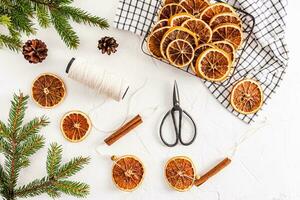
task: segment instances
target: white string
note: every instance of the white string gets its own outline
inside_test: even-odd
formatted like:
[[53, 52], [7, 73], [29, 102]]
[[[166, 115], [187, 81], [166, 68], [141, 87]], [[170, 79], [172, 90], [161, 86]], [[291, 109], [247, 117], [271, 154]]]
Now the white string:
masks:
[[81, 58], [76, 58], [73, 62], [70, 68], [68, 73], [68, 77], [83, 84], [92, 89], [98, 94], [105, 95], [117, 101], [121, 101], [124, 94], [129, 86], [123, 78], [104, 69]]
[[[97, 131], [105, 133], [109, 133], [117, 131], [118, 129], [124, 125], [129, 118], [130, 116], [130, 110], [133, 97], [135, 97], [145, 86], [148, 81], [148, 79], [146, 79], [141, 86], [136, 89], [131, 95], [128, 99], [128, 102], [126, 111], [125, 116], [121, 123], [116, 126], [110, 130], [105, 130], [98, 127], [93, 124], [93, 126]], [[105, 104], [107, 99], [105, 99], [104, 102], [92, 108], [89, 112], [90, 113], [97, 111], [99, 108]], [[152, 109], [152, 113], [151, 114], [156, 111], [157, 107], [156, 105], [156, 107], [152, 107], [145, 109], [147, 110]], [[141, 114], [142, 116], [144, 115], [142, 114]]]
[[[93, 124], [93, 127], [98, 131], [105, 133], [109, 133], [117, 131], [118, 129], [124, 125], [129, 118], [130, 116], [130, 110], [133, 97], [135, 97], [146, 85], [148, 81], [148, 79], [146, 79], [141, 86], [136, 89], [131, 95], [128, 99], [128, 103], [125, 116], [121, 123], [117, 126], [112, 129], [114, 130], [104, 130], [97, 127]], [[154, 107], [149, 107], [140, 112], [140, 116], [141, 115], [143, 119], [145, 119], [152, 115], [153, 113], [157, 111], [158, 107], [159, 106], [152, 106]], [[97, 152], [102, 156], [110, 156], [113, 154], [110, 152], [105, 151], [106, 148], [107, 150], [107, 145], [103, 140], [96, 149]], [[137, 133], [135, 134], [137, 138], [142, 145], [145, 150], [150, 154], [150, 152], [146, 145], [145, 145], [143, 141]], [[106, 102], [106, 99], [104, 102], [93, 108], [92, 108], [90, 112], [94, 112]]]
[[265, 118], [264, 120], [260, 122], [260, 124], [255, 127], [250, 128], [250, 129], [243, 134], [240, 138], [239, 141], [236, 142], [235, 145], [228, 150], [228, 154], [232, 154], [229, 156], [230, 158], [234, 157], [238, 149], [242, 144], [248, 140], [254, 135], [261, 129], [267, 125], [267, 119]]

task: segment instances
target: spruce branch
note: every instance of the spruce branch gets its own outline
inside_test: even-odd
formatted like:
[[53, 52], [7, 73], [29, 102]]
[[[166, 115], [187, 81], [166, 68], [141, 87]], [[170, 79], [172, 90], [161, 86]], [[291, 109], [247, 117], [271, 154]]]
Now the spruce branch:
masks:
[[22, 45], [22, 43], [19, 37], [8, 36], [6, 35], [0, 34], [0, 48], [6, 47], [7, 48], [13, 51], [19, 51], [21, 49]]
[[6, 179], [7, 181], [7, 175], [3, 168], [3, 167], [0, 163], [0, 191], [4, 188], [5, 188], [7, 184]]
[[9, 18], [7, 15], [4, 15], [0, 16], [0, 25], [7, 26], [8, 28], [11, 24], [10, 16]]
[[40, 26], [44, 28], [48, 28], [50, 26], [51, 20], [50, 22], [50, 17], [48, 12], [48, 8], [47, 6], [38, 4], [36, 7], [36, 13], [38, 21]]
[[28, 138], [26, 141], [19, 145], [17, 149], [19, 157], [25, 157], [25, 158], [33, 155], [34, 154], [44, 146], [45, 140], [43, 136], [36, 134]]
[[12, 7], [13, 6], [13, 2], [12, 4], [11, 0], [0, 0], [0, 5], [4, 8], [2, 9], [7, 9]]
[[89, 192], [89, 186], [87, 184], [79, 182], [64, 180], [60, 181], [58, 181], [55, 185], [56, 188], [60, 191], [68, 195], [70, 195], [78, 197], [85, 197]]
[[9, 136], [9, 131], [7, 127], [4, 122], [0, 121], [0, 137], [4, 138], [8, 138]]
[[[22, 34], [31, 35], [36, 33], [35, 20], [36, 18], [39, 25], [43, 28], [47, 28], [53, 25], [62, 39], [69, 48], [77, 48], [79, 44], [79, 39], [70, 24], [70, 21], [98, 27], [102, 29], [107, 29], [109, 25], [106, 19], [93, 15], [79, 8], [71, 6], [72, 0], [0, 0], [0, 24], [9, 27], [11, 33], [10, 35], [6, 35], [0, 32], [0, 48], [6, 47], [17, 52], [21, 47], [20, 39]], [[10, 24], [7, 26], [8, 18]], [[21, 34], [11, 34], [16, 32]]]
[[15, 5], [13, 9], [15, 9], [10, 14], [12, 25], [12, 26], [16, 31], [23, 32], [28, 36], [36, 33], [36, 29], [34, 27], [34, 23], [33, 23], [31, 18], [33, 13], [33, 10], [30, 4], [26, 3], [26, 1], [18, 1], [16, 5]]
[[0, 165], [0, 195], [6, 200], [15, 200], [18, 198], [33, 197], [45, 193], [54, 198], [59, 197], [63, 193], [79, 197], [85, 197], [89, 191], [89, 186], [84, 183], [67, 180], [68, 177], [75, 174], [80, 170], [88, 163], [89, 158], [80, 157], [72, 159], [68, 162], [64, 164], [61, 164], [62, 156], [62, 147], [55, 143], [51, 144], [48, 152], [46, 164], [47, 166], [47, 176], [33, 181], [20, 187], [17, 187], [17, 182], [21, 170], [30, 164], [29, 158], [44, 146], [45, 140], [42, 135], [38, 134], [42, 127], [48, 125], [48, 119], [44, 116], [39, 118], [35, 118], [24, 125], [23, 126], [23, 121], [25, 114], [28, 97], [21, 93], [18, 95], [14, 95], [11, 104], [11, 108], [9, 114], [8, 124], [5, 124], [0, 120], [0, 152], [4, 155], [5, 159], [4, 166]]
[[79, 157], [75, 158], [70, 161], [62, 166], [58, 171], [56, 175], [59, 178], [66, 178], [70, 177], [74, 175], [84, 167], [84, 165], [86, 165], [88, 164], [90, 159], [85, 157]]
[[94, 16], [79, 8], [77, 8], [69, 6], [62, 6], [58, 9], [67, 17], [70, 18], [74, 21], [78, 23], [89, 24], [87, 25], [93, 26], [91, 25], [101, 27], [104, 29], [106, 29], [110, 26], [109, 25], [106, 20], [96, 16]]
[[38, 133], [41, 129], [49, 124], [48, 118], [44, 116], [43, 116], [39, 118], [35, 118], [23, 126], [23, 127], [18, 135], [17, 139], [20, 143], [21, 142], [27, 138], [32, 136], [33, 135]]
[[48, 149], [47, 164], [47, 172], [49, 177], [54, 177], [57, 173], [59, 169], [61, 163], [62, 155], [62, 147], [55, 143], [53, 144], [51, 144], [51, 146], [49, 150]]
[[19, 93], [21, 94], [19, 95], [14, 94], [13, 99], [11, 102], [11, 106], [12, 104], [9, 114], [9, 123], [11, 140], [15, 140], [17, 131], [19, 130], [22, 124], [26, 109], [27, 109], [26, 106], [29, 96], [24, 96], [23, 93]]
[[77, 35], [69, 23], [67, 17], [66, 17], [62, 14], [56, 10], [52, 10], [51, 13], [52, 22], [59, 35], [60, 35], [62, 39], [66, 44], [66, 45], [72, 49], [76, 49], [78, 47], [79, 43], [79, 39]]
[[47, 192], [48, 188], [52, 186], [53, 186], [53, 181], [48, 179], [45, 177], [41, 179], [37, 179], [26, 185], [19, 187], [21, 188], [16, 189], [15, 194], [16, 197], [24, 198], [37, 196]]

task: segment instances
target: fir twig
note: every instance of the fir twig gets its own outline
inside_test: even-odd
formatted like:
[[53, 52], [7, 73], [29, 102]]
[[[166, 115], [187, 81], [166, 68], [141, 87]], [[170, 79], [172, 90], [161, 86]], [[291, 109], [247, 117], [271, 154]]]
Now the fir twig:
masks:
[[54, 177], [57, 173], [59, 169], [61, 163], [62, 155], [62, 148], [58, 145], [55, 143], [53, 144], [52, 144], [50, 149], [48, 150], [47, 163], [47, 172], [49, 177]]
[[26, 106], [29, 96], [24, 96], [21, 92], [19, 96], [18, 97], [15, 93], [11, 102], [11, 106], [12, 104], [9, 114], [9, 123], [11, 139], [12, 140], [16, 138], [17, 130], [18, 132], [23, 122], [24, 117], [25, 113], [27, 107]]
[[1, 34], [0, 35], [0, 48], [5, 47], [9, 48], [11, 50], [15, 51], [19, 51], [22, 46], [22, 43], [20, 39], [21, 38], [9, 36]]
[[44, 116], [40, 118], [35, 118], [23, 126], [23, 127], [18, 135], [17, 140], [21, 142], [27, 138], [33, 135], [38, 133], [41, 129], [43, 127], [47, 126], [49, 123], [48, 118]]
[[[30, 35], [36, 33], [36, 28], [34, 22], [36, 17], [39, 25], [43, 28], [46, 28], [52, 25], [54, 26], [61, 38], [69, 48], [77, 48], [79, 44], [79, 39], [70, 24], [71, 20], [75, 22], [98, 27], [102, 29], [107, 29], [109, 25], [106, 19], [93, 15], [79, 8], [73, 7], [70, 5], [74, 0], [0, 0], [0, 24], [7, 26], [10, 29], [11, 35], [0, 33], [0, 47], [6, 47], [12, 50], [16, 51], [20, 50], [21, 44], [20, 39], [22, 34]], [[9, 18], [9, 26], [7, 23]], [[11, 34], [13, 33], [21, 33], [19, 34]]]
[[75, 158], [70, 161], [62, 166], [58, 171], [56, 175], [59, 178], [67, 178], [72, 176], [82, 169], [84, 166], [84, 165], [88, 164], [90, 159], [85, 157], [78, 157], [76, 158]]
[[13, 99], [11, 102], [11, 108], [9, 114], [9, 119], [7, 125], [0, 121], [0, 153], [4, 153], [5, 159], [4, 168], [0, 163], [0, 195], [6, 200], [14, 200], [20, 197], [31, 197], [46, 193], [51, 197], [59, 197], [63, 193], [79, 197], [85, 197], [89, 191], [89, 187], [86, 183], [75, 182], [65, 179], [75, 174], [80, 170], [88, 163], [89, 158], [80, 157], [72, 159], [72, 160], [62, 165], [61, 163], [62, 157], [62, 147], [55, 143], [52, 143], [48, 151], [47, 162], [47, 173], [48, 175], [41, 179], [37, 179], [26, 185], [17, 188], [17, 182], [20, 170], [30, 165], [29, 158], [31, 156], [44, 146], [44, 137], [38, 134], [41, 128], [45, 126], [49, 123], [46, 117], [36, 118], [22, 126], [28, 98], [21, 93], [18, 95], [14, 95]]
[[106, 29], [110, 26], [109, 25], [105, 19], [95, 16], [92, 15], [81, 9], [69, 6], [62, 6], [58, 9], [67, 17], [70, 18], [76, 22], [100, 27], [104, 29]]
[[24, 198], [37, 196], [47, 192], [48, 188], [53, 186], [53, 181], [50, 180], [45, 177], [41, 179], [37, 179], [28, 184], [17, 189], [16, 188], [15, 194], [17, 197]]
[[7, 159], [5, 163], [5, 169], [7, 173], [9, 178], [7, 182], [8, 186], [8, 192], [9, 194], [13, 194], [14, 187], [16, 186], [17, 180], [19, 174], [20, 168], [21, 167], [18, 162], [19, 161], [16, 150], [17, 150], [17, 143], [16, 139], [17, 133], [19, 130], [22, 124], [25, 113], [28, 96], [24, 96], [21, 92], [19, 96], [15, 95], [14, 96], [12, 101], [11, 102], [11, 106], [12, 104], [9, 114], [9, 143], [11, 147], [11, 151], [10, 155], [7, 156]]
[[89, 192], [89, 186], [86, 184], [79, 182], [64, 180], [60, 181], [58, 181], [55, 185], [56, 188], [59, 188], [59, 192], [60, 191], [66, 194], [78, 197], [85, 197]]
[[50, 22], [50, 17], [48, 11], [48, 7], [44, 5], [37, 5], [36, 8], [36, 13], [39, 24], [41, 27], [46, 28], [50, 26], [51, 20]]
[[77, 35], [69, 23], [66, 17], [62, 14], [56, 10], [53, 10], [51, 13], [52, 22], [59, 35], [60, 35], [62, 39], [66, 44], [66, 45], [72, 49], [74, 49], [78, 47], [79, 43], [79, 39]]

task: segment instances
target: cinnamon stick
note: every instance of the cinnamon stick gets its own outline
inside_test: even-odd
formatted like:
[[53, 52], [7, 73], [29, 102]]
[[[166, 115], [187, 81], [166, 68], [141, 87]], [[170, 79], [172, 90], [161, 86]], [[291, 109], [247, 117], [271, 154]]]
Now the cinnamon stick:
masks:
[[200, 179], [195, 180], [194, 185], [199, 186], [206, 182], [208, 179], [212, 177], [218, 173], [232, 162], [231, 161], [229, 158], [226, 158], [217, 165], [205, 174], [199, 178]]
[[119, 129], [104, 140], [104, 141], [107, 145], [111, 145], [124, 136], [132, 130], [143, 122], [141, 117], [142, 116], [138, 115], [136, 116], [124, 125]]

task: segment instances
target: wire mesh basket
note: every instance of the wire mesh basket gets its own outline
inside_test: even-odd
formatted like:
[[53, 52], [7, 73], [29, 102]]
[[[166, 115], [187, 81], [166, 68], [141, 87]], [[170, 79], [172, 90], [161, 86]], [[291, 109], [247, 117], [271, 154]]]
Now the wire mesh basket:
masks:
[[[233, 4], [233, 6], [237, 12], [242, 21], [242, 22], [244, 37], [243, 47], [238, 50], [236, 59], [233, 67], [234, 69], [232, 73], [233, 76], [235, 72], [237, 70], [238, 70], [240, 59], [246, 48], [247, 47], [250, 35], [252, 34], [255, 23], [255, 21], [254, 17], [250, 14], [238, 8], [236, 8]], [[143, 41], [141, 47], [143, 53], [153, 58], [170, 65], [180, 70], [190, 74], [196, 76], [194, 72], [189, 65], [183, 68], [178, 68], [175, 66], [171, 65], [168, 61], [156, 58], [148, 52], [147, 45], [147, 39], [149, 34], [150, 34], [152, 27], [156, 22], [157, 20], [157, 16], [154, 16], [152, 19], [151, 25], [147, 32], [147, 33], [143, 39]], [[225, 86], [229, 84], [232, 77], [231, 75], [230, 77], [221, 83], [213, 83]], [[155, 13], [158, 13], [158, 11], [162, 5], [163, 1], [162, 0], [161, 5], [158, 5], [156, 10]], [[223, 2], [220, 0], [216, 0], [216, 2]]]
[[[231, 108], [229, 100], [230, 92], [231, 87], [239, 80], [249, 76], [254, 77], [256, 75], [252, 75], [253, 71], [256, 71], [252, 68], [246, 68], [240, 65], [241, 62], [244, 62], [241, 57], [247, 57], [248, 55], [242, 56], [250, 45], [249, 40], [254, 28], [255, 24], [255, 20], [254, 16], [237, 7], [238, 1], [235, 0], [231, 5], [236, 11], [240, 18], [242, 22], [242, 28], [244, 37], [244, 41], [242, 46], [236, 53], [236, 57], [231, 75], [225, 80], [222, 82], [212, 82], [204, 80], [197, 76], [190, 66], [187, 66], [183, 68], [178, 68], [172, 65], [166, 60], [159, 59], [150, 54], [147, 47], [147, 39], [149, 35], [153, 25], [157, 22], [157, 15], [154, 15], [151, 21], [151, 24], [142, 42], [141, 47], [143, 53], [159, 61], [170, 65], [184, 72], [197, 77], [203, 81], [204, 83], [213, 94], [221, 103], [224, 107], [244, 121], [248, 123], [252, 122], [254, 117], [258, 114], [245, 115], [238, 113], [232, 108]], [[160, 1], [160, 3], [156, 7], [155, 13], [157, 13], [161, 7], [164, 1]], [[225, 1], [219, 0], [215, 0], [215, 2], [223, 2]], [[226, 0], [226, 4], [228, 1]]]

